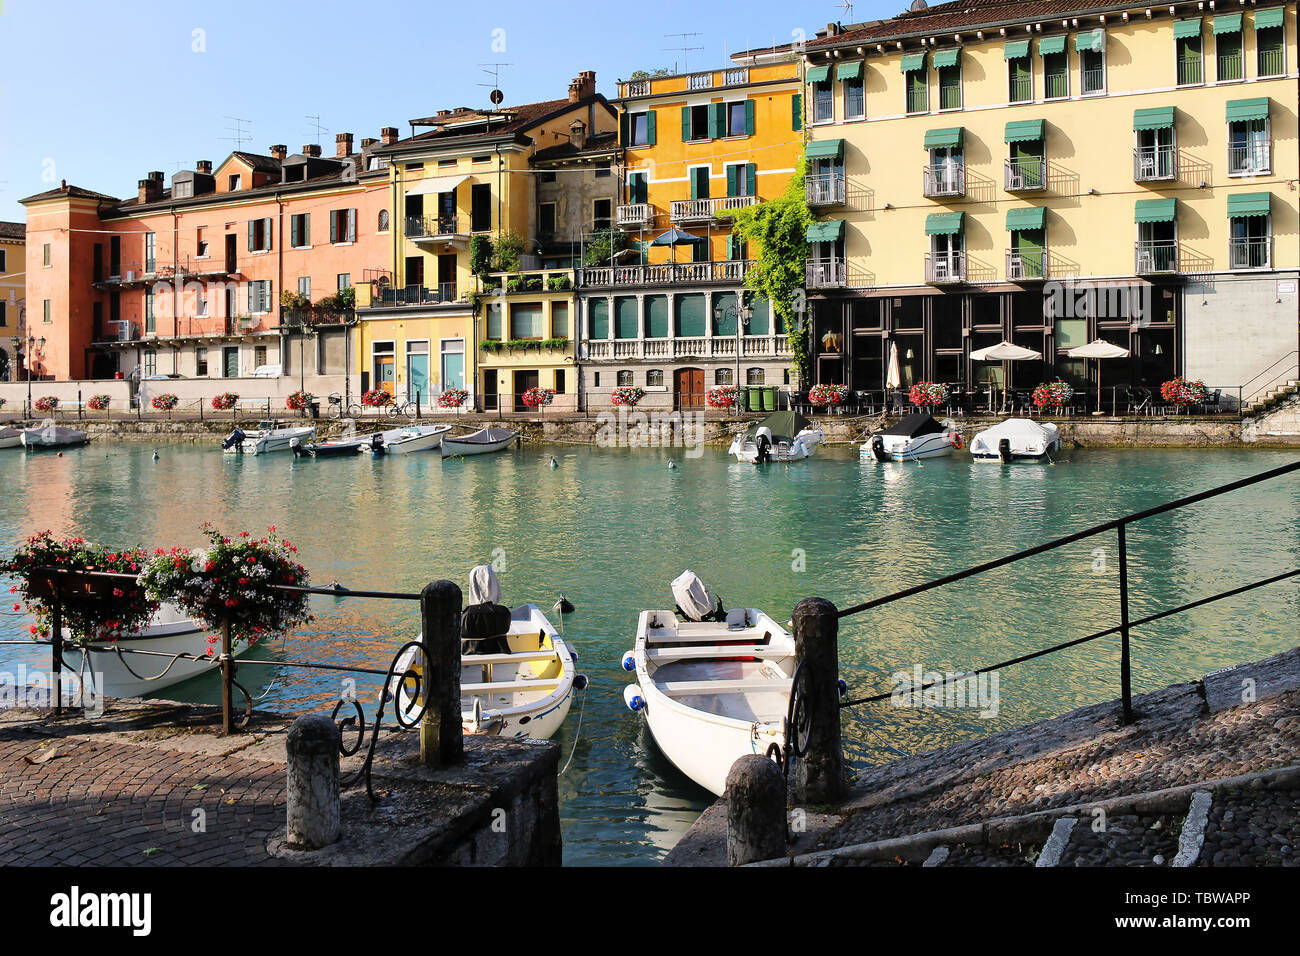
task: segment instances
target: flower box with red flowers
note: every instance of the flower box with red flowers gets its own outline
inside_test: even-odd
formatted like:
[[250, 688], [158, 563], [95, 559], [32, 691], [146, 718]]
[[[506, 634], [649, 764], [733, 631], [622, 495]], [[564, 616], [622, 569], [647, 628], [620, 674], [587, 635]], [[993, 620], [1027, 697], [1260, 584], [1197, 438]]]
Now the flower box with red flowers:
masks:
[[464, 403], [468, 397], [469, 392], [463, 389], [450, 388], [443, 391], [438, 397], [437, 402], [439, 407], [446, 409], [459, 409]]
[[1043, 383], [1036, 387], [1032, 394], [1032, 402], [1039, 409], [1050, 407], [1058, 408], [1062, 407], [1070, 401], [1073, 395], [1073, 388], [1062, 380], [1049, 383]]
[[286, 399], [286, 407], [292, 410], [303, 410], [309, 407], [315, 397], [310, 393], [302, 390], [291, 393]]
[[644, 396], [645, 392], [643, 388], [635, 386], [621, 386], [613, 389], [610, 394], [611, 404], [615, 406], [628, 407], [635, 407]]
[[103, 411], [108, 409], [111, 402], [111, 396], [107, 394], [99, 394], [91, 397], [87, 402], [87, 407], [92, 410], [99, 411]]
[[909, 393], [909, 403], [913, 405], [931, 408], [942, 404], [947, 401], [949, 392], [946, 384], [926, 381], [920, 381], [911, 386]]
[[239, 394], [231, 392], [226, 392], [213, 397], [211, 404], [212, 408], [218, 410], [230, 410], [234, 408], [239, 399]]
[[529, 389], [522, 394], [522, 401], [526, 406], [534, 408], [551, 404], [554, 398], [555, 393], [553, 389], [548, 389], [537, 387]]
[[170, 411], [176, 408], [179, 401], [178, 396], [169, 393], [155, 396], [151, 402], [152, 407], [159, 410]]
[[1204, 383], [1198, 380], [1190, 381], [1180, 376], [1161, 384], [1161, 397], [1167, 402], [1180, 406], [1188, 406], [1206, 403], [1208, 391]]
[[730, 408], [739, 404], [739, 388], [733, 384], [709, 388], [706, 393], [706, 404], [712, 408]]
[[33, 406], [36, 411], [46, 413], [53, 412], [58, 408], [60, 401], [57, 396], [41, 396], [35, 400]]
[[385, 407], [392, 401], [392, 397], [387, 390], [380, 388], [375, 388], [364, 393], [361, 398], [362, 404], [369, 407]]
[[819, 407], [837, 406], [842, 404], [847, 400], [848, 390], [846, 385], [826, 384], [815, 385], [809, 392], [808, 401], [813, 405]]

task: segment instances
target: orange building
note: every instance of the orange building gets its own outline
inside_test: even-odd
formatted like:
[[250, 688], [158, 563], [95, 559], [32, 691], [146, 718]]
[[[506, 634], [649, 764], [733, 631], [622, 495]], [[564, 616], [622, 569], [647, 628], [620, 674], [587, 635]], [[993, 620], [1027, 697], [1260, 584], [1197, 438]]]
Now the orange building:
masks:
[[[374, 151], [382, 141], [367, 138], [355, 152], [351, 133], [337, 135], [335, 156], [323, 157], [319, 146], [308, 145], [291, 157], [284, 145], [271, 146], [269, 156], [236, 150], [214, 169], [207, 160], [174, 175], [169, 189], [158, 171], [139, 181], [137, 196], [125, 201], [68, 184], [27, 198], [27, 294], [31, 334], [46, 340], [39, 358], [48, 377], [62, 380], [165, 375], [191, 379], [287, 376], [318, 392], [346, 374], [346, 345], [354, 285], [389, 271], [391, 248], [388, 171]], [[312, 334], [298, 342], [299, 318], [312, 316]], [[383, 130], [383, 143], [395, 142], [397, 130]]]

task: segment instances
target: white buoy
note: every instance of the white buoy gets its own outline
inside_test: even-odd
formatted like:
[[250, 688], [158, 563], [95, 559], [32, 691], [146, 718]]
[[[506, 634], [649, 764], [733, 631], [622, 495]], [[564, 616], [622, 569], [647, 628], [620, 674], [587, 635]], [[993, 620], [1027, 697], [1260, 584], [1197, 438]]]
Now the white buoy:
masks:
[[629, 650], [621, 657], [621, 665], [624, 670], [630, 672], [635, 670], [635, 655], [633, 651]]
[[629, 709], [635, 712], [639, 711], [645, 707], [645, 702], [638, 685], [633, 684], [625, 687], [624, 694], [625, 703]]

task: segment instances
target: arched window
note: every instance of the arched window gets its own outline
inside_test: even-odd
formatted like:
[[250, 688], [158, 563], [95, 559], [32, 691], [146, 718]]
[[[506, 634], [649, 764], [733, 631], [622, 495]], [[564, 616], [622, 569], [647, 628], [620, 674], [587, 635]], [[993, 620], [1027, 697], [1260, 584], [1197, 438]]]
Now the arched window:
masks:
[[647, 386], [664, 386], [664, 374], [662, 369], [651, 369], [646, 372]]
[[718, 368], [715, 373], [715, 385], [727, 385], [734, 384], [734, 376], [732, 368]]
[[383, 232], [389, 229], [390, 220], [389, 211], [386, 209], [381, 209], [378, 215], [378, 231]]
[[746, 383], [749, 385], [760, 385], [764, 384], [765, 376], [764, 369], [757, 367], [753, 367], [746, 370]]
[[617, 386], [631, 386], [633, 383], [633, 374], [631, 370], [619, 370], [617, 373]]

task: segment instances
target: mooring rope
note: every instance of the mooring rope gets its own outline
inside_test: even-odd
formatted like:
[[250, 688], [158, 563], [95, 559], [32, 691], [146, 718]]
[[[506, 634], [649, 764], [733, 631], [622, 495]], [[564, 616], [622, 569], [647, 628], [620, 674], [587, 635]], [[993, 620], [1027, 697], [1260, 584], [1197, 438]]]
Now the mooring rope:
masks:
[[569, 757], [564, 766], [560, 771], [561, 777], [566, 772], [576, 752], [576, 748], [580, 737], [583, 717], [585, 710], [586, 688], [582, 692], [582, 701], [577, 726], [575, 730], [575, 737]]

